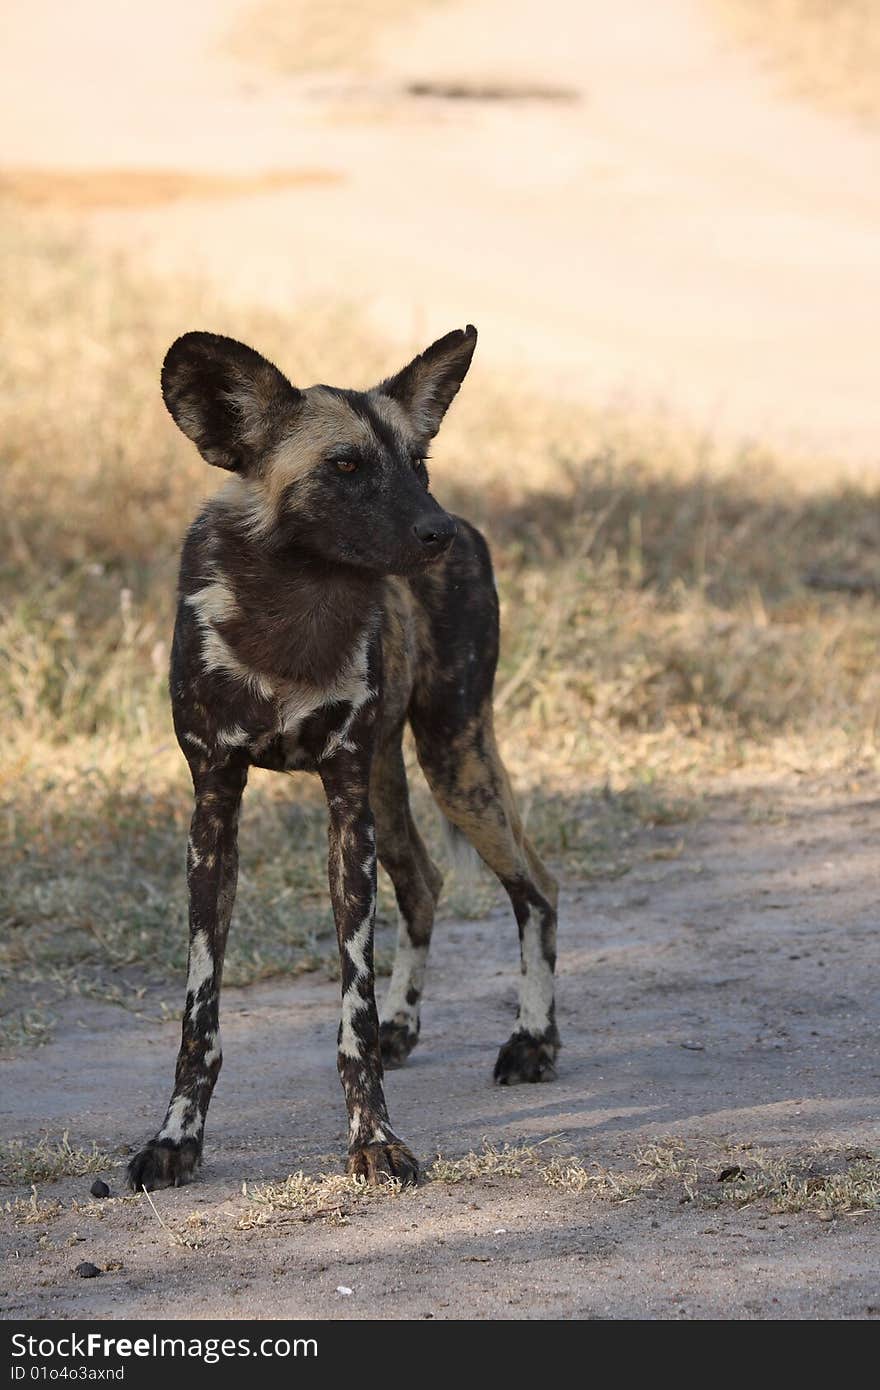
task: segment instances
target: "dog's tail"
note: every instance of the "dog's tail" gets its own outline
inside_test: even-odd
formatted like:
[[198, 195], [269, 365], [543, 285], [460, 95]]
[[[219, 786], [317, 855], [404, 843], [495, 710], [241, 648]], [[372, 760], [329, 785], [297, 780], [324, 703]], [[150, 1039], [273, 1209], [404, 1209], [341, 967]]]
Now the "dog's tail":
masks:
[[474, 884], [479, 874], [480, 860], [478, 854], [464, 834], [444, 816], [440, 815], [447, 852], [456, 883], [459, 887], [468, 888]]

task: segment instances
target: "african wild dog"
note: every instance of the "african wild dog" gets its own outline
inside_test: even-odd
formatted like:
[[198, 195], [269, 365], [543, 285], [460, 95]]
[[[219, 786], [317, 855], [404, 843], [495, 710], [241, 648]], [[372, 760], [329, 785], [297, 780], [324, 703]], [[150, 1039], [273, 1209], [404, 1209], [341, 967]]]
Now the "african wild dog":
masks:
[[[493, 1075], [500, 1084], [551, 1079], [559, 1045], [554, 1006], [556, 887], [523, 832], [493, 732], [492, 690], [498, 650], [498, 608], [487, 544], [474, 528], [444, 511], [429, 493], [425, 453], [470, 365], [477, 333], [471, 326], [441, 338], [396, 375], [366, 393], [320, 386], [298, 391], [268, 360], [235, 340], [195, 331], [174, 342], [162, 368], [162, 392], [171, 416], [208, 462], [234, 475], [197, 517], [183, 546], [170, 682], [175, 730], [193, 776], [195, 803], [187, 854], [190, 936], [187, 992], [174, 1089], [162, 1126], [129, 1164], [129, 1181], [136, 1190], [186, 1182], [200, 1163], [206, 1113], [221, 1064], [218, 1008], [224, 953], [237, 880], [237, 822], [249, 766], [318, 773], [329, 807], [329, 879], [341, 961], [342, 1008], [337, 1061], [349, 1116], [349, 1171], [374, 1181], [383, 1173], [415, 1181], [418, 1163], [390, 1126], [382, 1086], [383, 1064], [401, 1065], [418, 1040], [421, 993], [441, 875], [426, 851], [410, 813], [401, 738], [408, 719], [422, 768], [445, 818], [468, 838], [508, 891], [519, 928], [522, 969], [519, 1013], [513, 1034], [500, 1050]], [[393, 881], [400, 917], [398, 949], [381, 1023], [374, 998], [373, 947], [377, 855]]]

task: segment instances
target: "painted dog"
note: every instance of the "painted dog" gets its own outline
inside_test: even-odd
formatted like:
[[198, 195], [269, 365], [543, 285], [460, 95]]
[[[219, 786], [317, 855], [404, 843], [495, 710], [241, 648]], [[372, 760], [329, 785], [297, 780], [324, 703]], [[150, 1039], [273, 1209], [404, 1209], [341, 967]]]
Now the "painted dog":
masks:
[[[329, 810], [329, 881], [341, 962], [342, 1010], [337, 1059], [349, 1118], [348, 1170], [376, 1182], [384, 1173], [415, 1182], [419, 1165], [390, 1125], [383, 1090], [383, 1065], [401, 1065], [418, 1040], [421, 996], [440, 878], [411, 817], [401, 741], [408, 720], [425, 776], [445, 817], [496, 873], [509, 895], [519, 928], [522, 977], [517, 1024], [494, 1065], [496, 1082], [550, 1080], [559, 1045], [554, 1002], [556, 886], [524, 834], [493, 734], [492, 690], [498, 651], [498, 607], [488, 549], [477, 530], [446, 512], [429, 493], [425, 454], [470, 365], [477, 334], [471, 326], [441, 338], [397, 374], [366, 393], [319, 385], [299, 391], [263, 356], [231, 338], [192, 332], [174, 342], [161, 369], [163, 400], [176, 423], [208, 462], [232, 474], [227, 485], [203, 507], [183, 545], [170, 681], [175, 731], [191, 770], [195, 799], [187, 856], [190, 940], [187, 991], [173, 1093], [161, 1128], [130, 1162], [128, 1179], [135, 1190], [184, 1183], [201, 1162], [205, 1117], [220, 1068], [219, 999], [224, 953], [236, 889], [238, 816], [249, 766], [319, 775]], [[381, 1023], [374, 996], [373, 948], [377, 856], [394, 883], [400, 921], [397, 953]]]

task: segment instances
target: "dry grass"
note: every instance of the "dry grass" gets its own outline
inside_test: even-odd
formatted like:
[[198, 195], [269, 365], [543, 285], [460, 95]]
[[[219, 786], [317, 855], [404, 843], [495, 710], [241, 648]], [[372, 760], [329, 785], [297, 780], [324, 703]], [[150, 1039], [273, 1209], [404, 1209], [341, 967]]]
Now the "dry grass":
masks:
[[612, 1170], [598, 1165], [586, 1166], [576, 1158], [554, 1159], [540, 1169], [540, 1176], [551, 1188], [574, 1195], [586, 1196], [618, 1203], [630, 1202], [656, 1187], [660, 1179], [658, 1173], [648, 1170], [637, 1169], [632, 1171]]
[[169, 170], [116, 168], [112, 169], [56, 170], [41, 168], [0, 170], [0, 198], [37, 208], [61, 208], [81, 212], [101, 208], [126, 208], [162, 205], [186, 198], [208, 200], [253, 196], [295, 187], [336, 182], [342, 176], [329, 170], [311, 169], [270, 171], [255, 175], [225, 175]]
[[284, 1220], [323, 1220], [336, 1224], [345, 1224], [353, 1207], [383, 1198], [399, 1196], [404, 1189], [399, 1180], [390, 1177], [378, 1186], [371, 1186], [361, 1177], [338, 1174], [326, 1174], [316, 1177], [309, 1176], [300, 1170], [278, 1182], [261, 1184], [251, 1189], [245, 1186], [244, 1195], [248, 1198], [249, 1206], [237, 1223], [238, 1229], [251, 1229]]
[[439, 0], [259, 0], [234, 26], [225, 41], [226, 48], [239, 60], [269, 67], [289, 74], [339, 69], [356, 69], [362, 76], [377, 51], [385, 28], [415, 16], [428, 5], [443, 2]]
[[18, 1140], [0, 1142], [0, 1184], [11, 1186], [28, 1185], [57, 1180], [64, 1177], [77, 1177], [93, 1173], [102, 1173], [115, 1166], [116, 1160], [93, 1142], [91, 1148], [75, 1147], [70, 1143], [69, 1134], [66, 1130], [58, 1141], [46, 1135], [33, 1144]]
[[472, 1152], [459, 1159], [451, 1160], [439, 1155], [430, 1168], [428, 1176], [431, 1180], [453, 1185], [478, 1179], [501, 1177], [518, 1178], [528, 1171], [533, 1171], [538, 1165], [537, 1149], [532, 1146], [512, 1146], [505, 1144], [500, 1149], [485, 1140], [481, 1152]]
[[[680, 821], [697, 812], [701, 790], [732, 771], [871, 769], [877, 765], [880, 513], [877, 484], [838, 480], [825, 459], [786, 465], [754, 451], [721, 455], [705, 440], [564, 409], [477, 369], [434, 448], [436, 493], [487, 529], [495, 557], [505, 631], [497, 694], [501, 738], [535, 840], [571, 874], [625, 873], [636, 827]], [[148, 283], [125, 263], [93, 259], [71, 236], [30, 217], [0, 228], [5, 263], [0, 370], [4, 506], [0, 515], [0, 849], [0, 982], [21, 987], [4, 1029], [6, 1045], [46, 1035], [54, 993], [77, 991], [136, 1006], [146, 982], [182, 970], [186, 952], [183, 850], [192, 793], [171, 728], [166, 683], [179, 540], [201, 497], [218, 482], [168, 420], [157, 390], [158, 365], [170, 340], [188, 327], [207, 326], [255, 342], [297, 378], [367, 385], [398, 364], [343, 305], [315, 305], [296, 319], [226, 309], [192, 283]], [[325, 966], [335, 949], [325, 876], [325, 815], [315, 785], [255, 772], [242, 823], [242, 872], [226, 977], [233, 984]], [[473, 896], [453, 888], [444, 910], [484, 912], [498, 894], [486, 879]], [[439, 860], [443, 857], [439, 827], [417, 777], [416, 813]], [[378, 920], [393, 922], [393, 897], [383, 879]]]
[[661, 1138], [636, 1151], [628, 1166], [611, 1168], [568, 1154], [548, 1155], [543, 1145], [497, 1148], [484, 1142], [483, 1149], [453, 1160], [439, 1157], [429, 1171], [430, 1180], [451, 1184], [484, 1180], [534, 1178], [557, 1192], [574, 1197], [625, 1204], [650, 1194], [710, 1208], [729, 1206], [740, 1208], [758, 1203], [777, 1214], [803, 1212], [824, 1218], [880, 1211], [880, 1159], [862, 1150], [816, 1147], [807, 1154], [772, 1153], [749, 1145], [723, 1146], [674, 1138]]
[[30, 1198], [18, 1198], [4, 1203], [2, 1210], [18, 1225], [45, 1225], [59, 1217], [64, 1210], [63, 1204], [56, 1199], [46, 1200], [39, 1199], [36, 1188], [33, 1186]]
[[837, 112], [873, 121], [880, 119], [880, 9], [874, 0], [711, 0], [725, 21], [782, 77], [791, 92]]
[[731, 1153], [739, 1161], [720, 1170], [728, 1175], [722, 1180], [715, 1173], [715, 1187], [703, 1185], [696, 1194], [707, 1205], [730, 1205], [742, 1207], [758, 1202], [767, 1205], [775, 1213], [809, 1212], [821, 1217], [863, 1214], [880, 1210], [880, 1159], [861, 1150], [843, 1149], [823, 1150], [818, 1146], [806, 1154], [784, 1155], [746, 1146]]

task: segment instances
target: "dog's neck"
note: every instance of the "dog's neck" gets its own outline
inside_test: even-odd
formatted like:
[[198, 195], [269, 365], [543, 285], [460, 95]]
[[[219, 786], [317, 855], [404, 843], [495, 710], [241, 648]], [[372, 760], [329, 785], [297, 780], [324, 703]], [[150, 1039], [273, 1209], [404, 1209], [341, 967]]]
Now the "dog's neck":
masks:
[[366, 628], [376, 625], [384, 584], [382, 577], [351, 567], [327, 563], [295, 546], [274, 548], [248, 536], [245, 527], [233, 517], [215, 513], [211, 520], [210, 563], [234, 596], [234, 613], [217, 627], [241, 664], [272, 681], [299, 683], [318, 688], [331, 684]]

